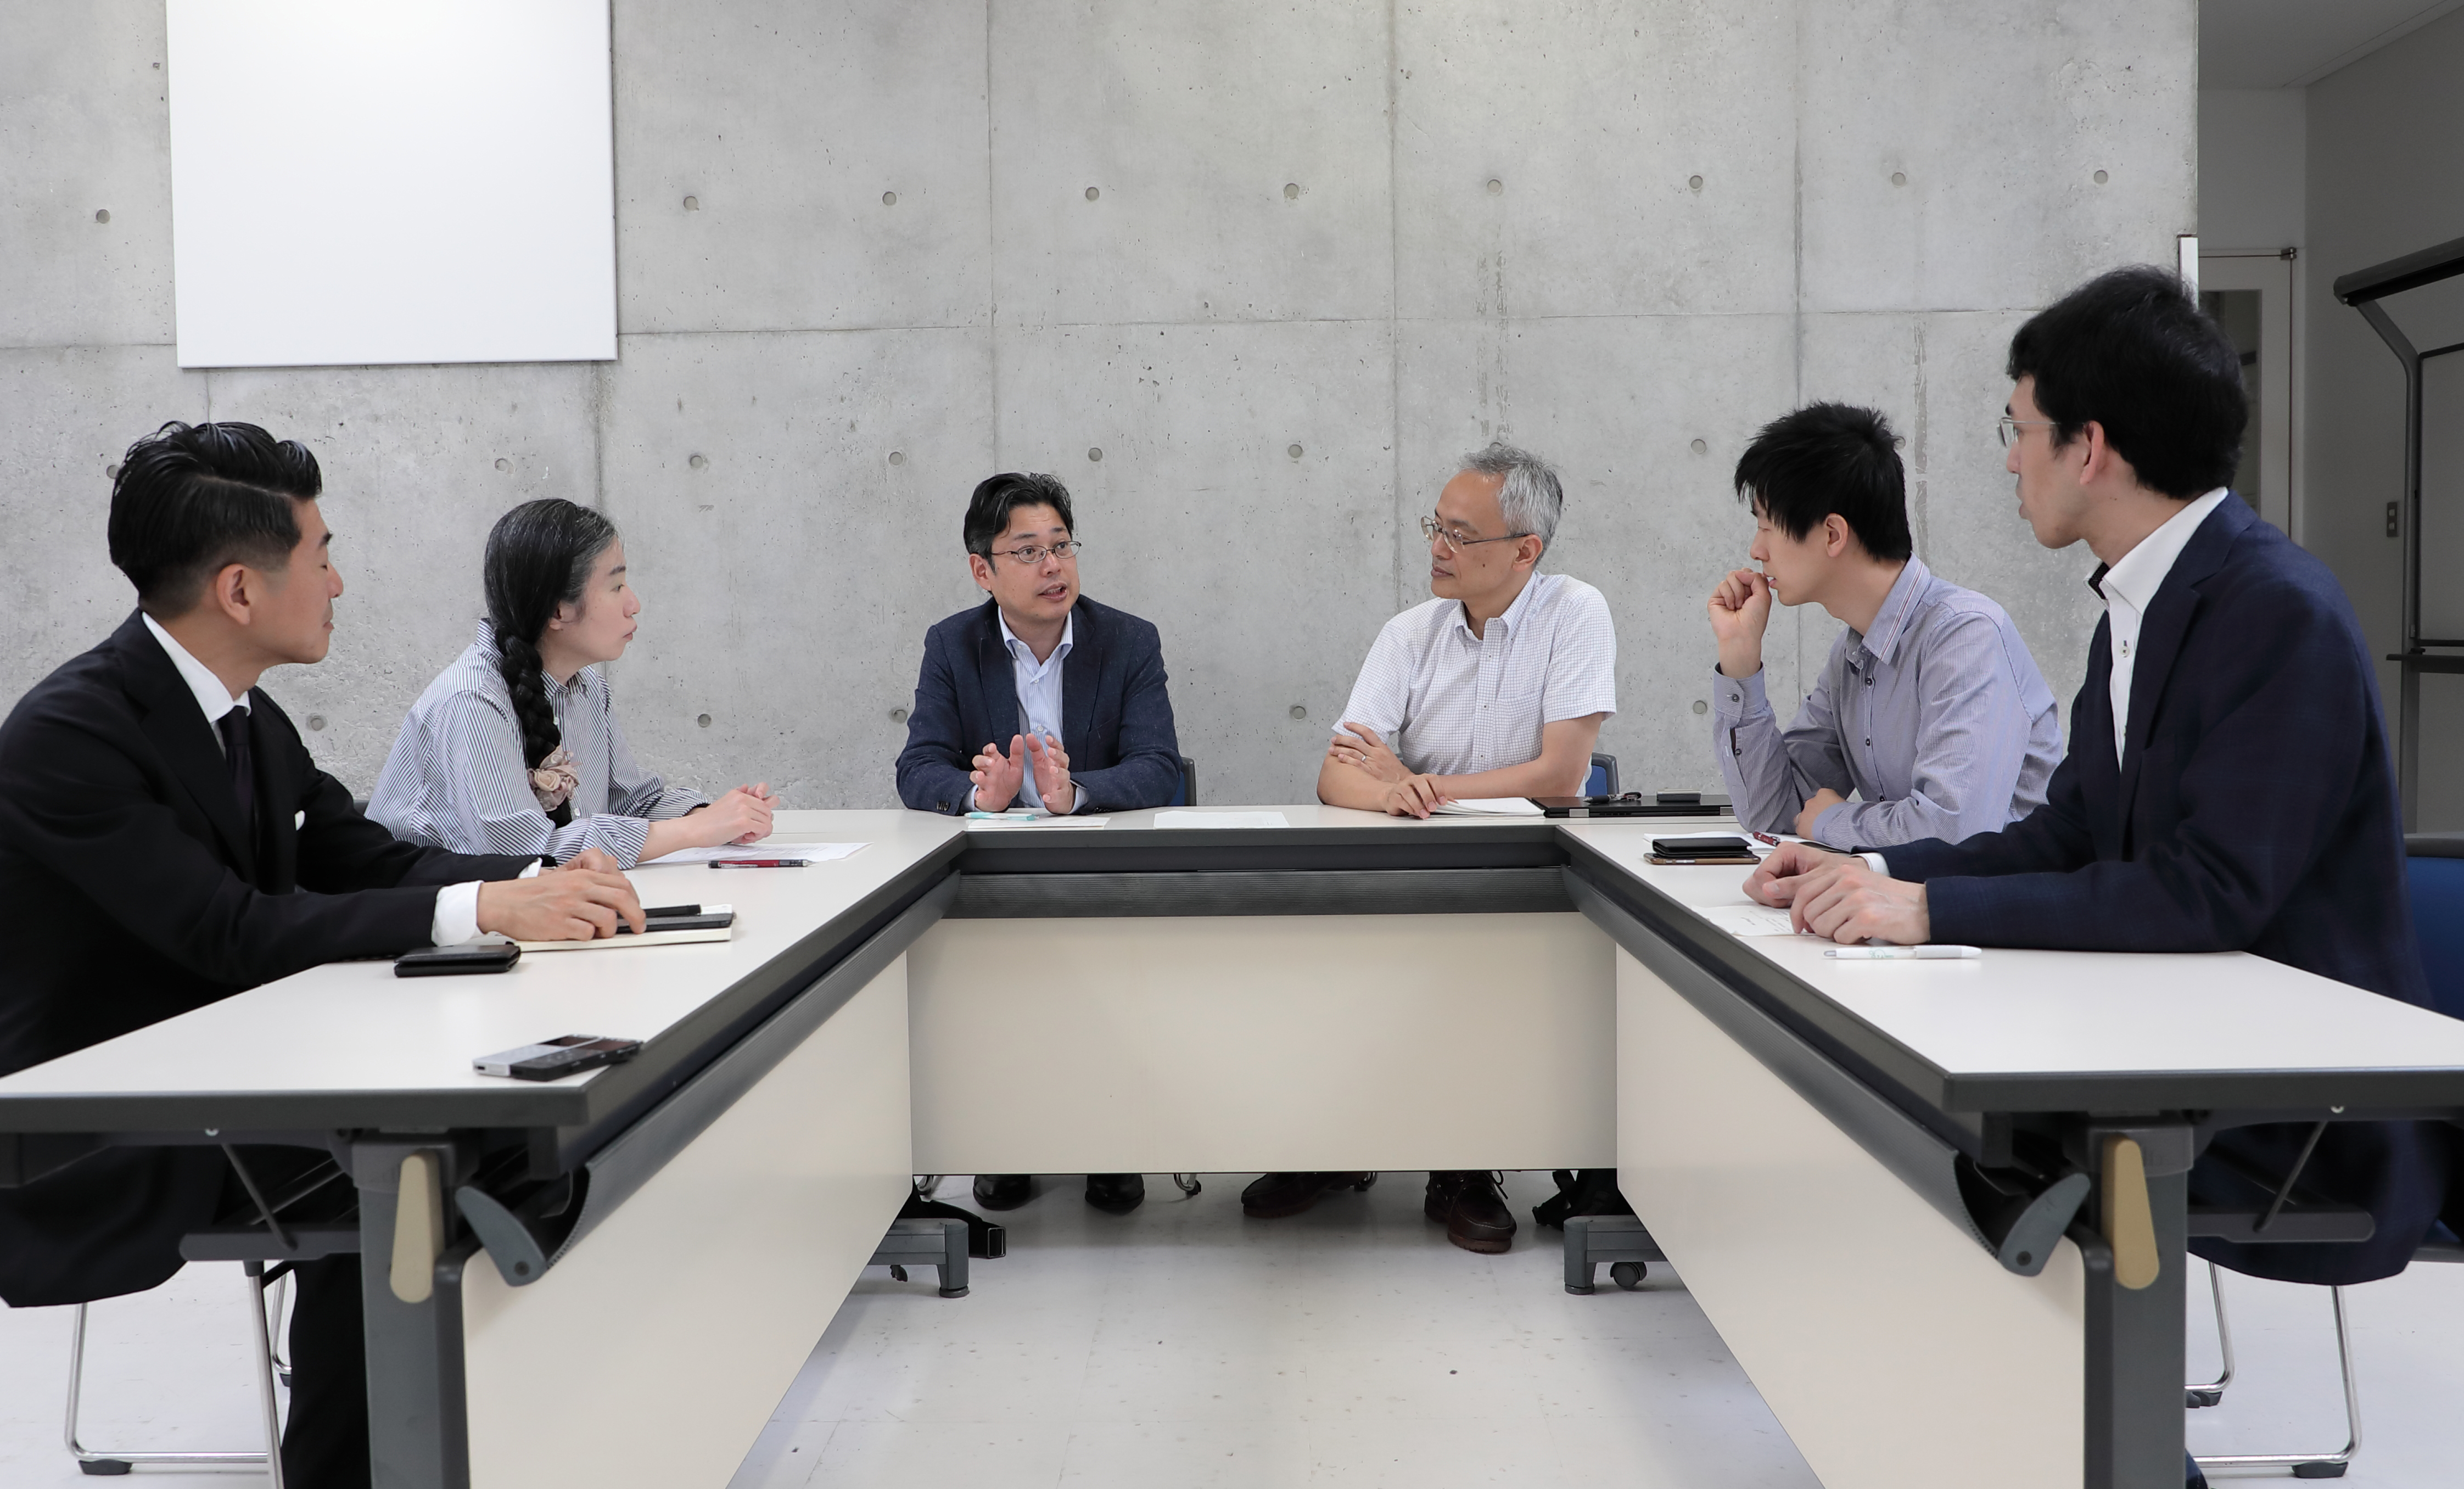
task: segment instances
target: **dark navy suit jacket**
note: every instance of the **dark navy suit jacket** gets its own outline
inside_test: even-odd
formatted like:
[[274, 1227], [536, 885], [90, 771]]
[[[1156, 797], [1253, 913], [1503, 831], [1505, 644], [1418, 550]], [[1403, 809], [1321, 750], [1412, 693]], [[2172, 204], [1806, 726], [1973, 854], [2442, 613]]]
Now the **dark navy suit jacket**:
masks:
[[[2131, 682], [2126, 750], [2118, 763], [2112, 747], [2110, 621], [2100, 621], [2072, 716], [2070, 747], [2041, 808], [2005, 829], [1952, 843], [1935, 840], [1881, 849], [1895, 877], [1925, 883], [1932, 935], [1942, 943], [2186, 953], [2242, 950], [2413, 1004], [2430, 1002], [2409, 913], [2399, 810], [2373, 668], [2352, 607], [2327, 567], [2230, 498], [2198, 527], [2147, 608]], [[2392, 1124], [2334, 1124], [2302, 1175], [2303, 1187], [2371, 1210], [2378, 1233], [2368, 1244], [2243, 1246], [2199, 1240], [2192, 1249], [2243, 1272], [2301, 1281], [2354, 1282], [2399, 1272], [2437, 1214], [2445, 1190], [2446, 1135], [2437, 1128]], [[2214, 1146], [2266, 1174], [2284, 1174], [2306, 1127], [2249, 1127], [2221, 1135]], [[2203, 1159], [2191, 1177], [2193, 1203], [2243, 1206], [2254, 1191], [2218, 1162]]]
[[[289, 718], [262, 690], [252, 690], [248, 727], [257, 821], [244, 821], [216, 735], [169, 656], [134, 614], [112, 636], [30, 690], [0, 727], [0, 899], [27, 928], [0, 959], [0, 1074], [46, 1062], [328, 960], [395, 954], [429, 944], [438, 887], [462, 881], [512, 879], [535, 859], [462, 856], [402, 842], [357, 812], [347, 790], [317, 767]], [[18, 1307], [76, 1302], [150, 1288], [179, 1269], [181, 1235], [212, 1221], [227, 1166], [215, 1147], [109, 1148], [0, 1194], [0, 1298]]]
[[[1062, 744], [1088, 811], [1123, 810], [1169, 805], [1180, 785], [1181, 770], [1158, 632], [1152, 624], [1082, 596], [1072, 609], [1072, 648], [1063, 664]], [[1007, 750], [1022, 722], [1013, 660], [1002, 643], [995, 601], [948, 618], [929, 629], [905, 745], [895, 764], [898, 792], [907, 807], [957, 815], [968, 810], [973, 757], [989, 742]]]

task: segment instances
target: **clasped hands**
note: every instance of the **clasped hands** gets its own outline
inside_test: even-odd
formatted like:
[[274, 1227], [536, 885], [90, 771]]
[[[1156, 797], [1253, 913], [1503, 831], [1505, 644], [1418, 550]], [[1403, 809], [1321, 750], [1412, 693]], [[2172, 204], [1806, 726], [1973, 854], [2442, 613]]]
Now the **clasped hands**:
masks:
[[995, 743], [988, 742], [974, 759], [970, 778], [975, 788], [975, 808], [995, 813], [1006, 809], [1018, 796], [1027, 769], [1034, 770], [1037, 793], [1045, 808], [1055, 815], [1068, 815], [1076, 806], [1075, 786], [1068, 774], [1069, 760], [1059, 740], [1045, 734], [1014, 734], [1007, 755]]
[[1874, 940], [1904, 945], [1925, 944], [1931, 935], [1925, 886], [1897, 880], [1876, 871], [1859, 856], [1827, 851], [1806, 843], [1783, 843], [1756, 866], [1743, 886], [1748, 897], [1765, 906], [1789, 909], [1793, 927], [1846, 945]]
[[1390, 815], [1428, 818], [1436, 806], [1451, 799], [1441, 789], [1437, 776], [1410, 772], [1374, 729], [1346, 720], [1330, 743], [1328, 757], [1339, 764], [1361, 770], [1387, 788], [1380, 808]]
[[756, 843], [771, 835], [777, 799], [763, 782], [733, 789], [714, 802], [694, 808], [687, 814], [696, 841], [688, 845], [714, 847]]
[[647, 924], [634, 887], [612, 857], [598, 848], [586, 848], [565, 863], [530, 878], [482, 883], [477, 899], [477, 926], [482, 932], [499, 933], [515, 940], [588, 940], [615, 935], [620, 921], [639, 934]]

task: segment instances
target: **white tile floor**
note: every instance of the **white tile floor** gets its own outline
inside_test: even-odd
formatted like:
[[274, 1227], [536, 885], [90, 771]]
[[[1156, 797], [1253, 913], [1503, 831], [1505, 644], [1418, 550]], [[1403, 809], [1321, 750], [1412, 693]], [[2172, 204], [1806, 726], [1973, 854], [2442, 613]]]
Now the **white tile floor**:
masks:
[[[1639, 1293], [1564, 1294], [1554, 1232], [1533, 1234], [1527, 1209], [1551, 1190], [1545, 1174], [1509, 1175], [1509, 1193], [1527, 1227], [1508, 1256], [1483, 1259], [1454, 1250], [1419, 1215], [1418, 1175], [1390, 1174], [1368, 1195], [1340, 1194], [1294, 1221], [1245, 1222], [1237, 1210], [1242, 1175], [1216, 1176], [1190, 1201], [1155, 1174], [1146, 1207], [1119, 1220], [1089, 1210], [1067, 1179], [1010, 1215], [1012, 1256], [978, 1265], [973, 1297], [938, 1300], [926, 1271], [905, 1285], [867, 1272], [736, 1477], [736, 1489], [959, 1482], [977, 1486], [1256, 1486], [1600, 1482], [1695, 1489], [1811, 1489], [1813, 1477], [1674, 1277], [1659, 1275]], [[151, 1295], [97, 1305], [89, 1403], [89, 1442], [247, 1446], [256, 1435], [236, 1267], [199, 1266]], [[2464, 1267], [2428, 1267], [2351, 1293], [2368, 1435], [2353, 1489], [2444, 1489], [2463, 1478]], [[2198, 1450], [2304, 1448], [2343, 1440], [2325, 1295], [2228, 1277], [2242, 1375], [2224, 1407], [2189, 1417]], [[58, 1444], [69, 1310], [0, 1311], [0, 1485], [53, 1489], [86, 1483]], [[2193, 1368], [2212, 1367], [2212, 1327], [2193, 1309]], [[149, 1482], [204, 1486], [246, 1479], [164, 1473]]]

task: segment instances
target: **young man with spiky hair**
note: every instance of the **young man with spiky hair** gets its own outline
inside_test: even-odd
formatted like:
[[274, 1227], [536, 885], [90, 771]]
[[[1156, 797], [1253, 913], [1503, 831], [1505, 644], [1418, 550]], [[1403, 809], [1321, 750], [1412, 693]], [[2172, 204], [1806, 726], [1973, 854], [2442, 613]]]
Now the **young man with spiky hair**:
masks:
[[[1714, 754], [1744, 825], [1844, 848], [1940, 838], [1954, 842], [2005, 826], [2039, 806], [2062, 748], [2056, 702], [2009, 616], [1991, 599], [1940, 579], [1913, 555], [1901, 462], [1889, 424], [1873, 409], [1819, 403], [1788, 414], [1762, 428], [1735, 467], [1735, 488], [1756, 521], [1749, 556], [1762, 569], [1736, 569], [1722, 580], [1705, 605], [1719, 652], [1712, 716]], [[1793, 723], [1782, 731], [1766, 692], [1761, 646], [1773, 603], [1817, 604], [1845, 625]]]

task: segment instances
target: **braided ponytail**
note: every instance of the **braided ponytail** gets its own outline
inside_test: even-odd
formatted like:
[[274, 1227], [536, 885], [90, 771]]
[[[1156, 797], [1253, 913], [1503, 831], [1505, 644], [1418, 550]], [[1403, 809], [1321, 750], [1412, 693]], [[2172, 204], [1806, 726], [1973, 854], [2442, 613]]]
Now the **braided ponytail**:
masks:
[[[579, 602], [598, 557], [617, 538], [616, 529], [605, 515], [558, 497], [519, 505], [498, 520], [488, 538], [483, 566], [484, 593], [501, 671], [521, 731], [525, 769], [535, 769], [561, 744], [561, 734], [542, 684], [543, 667], [538, 643], [561, 604]], [[569, 801], [549, 814], [559, 826], [571, 821]]]

